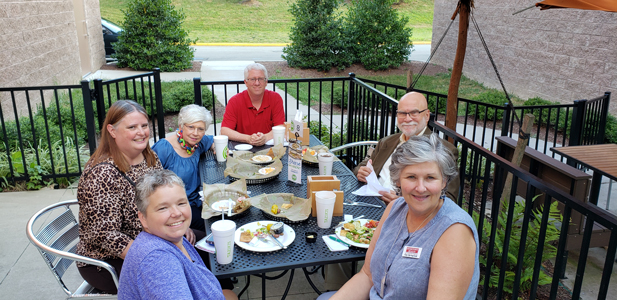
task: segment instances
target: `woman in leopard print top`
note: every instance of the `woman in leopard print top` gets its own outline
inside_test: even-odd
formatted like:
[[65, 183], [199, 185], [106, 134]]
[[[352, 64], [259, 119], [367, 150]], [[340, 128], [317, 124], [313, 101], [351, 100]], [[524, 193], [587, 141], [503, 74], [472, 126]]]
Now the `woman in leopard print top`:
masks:
[[[142, 106], [131, 100], [121, 100], [114, 103], [109, 109], [103, 127], [100, 144], [86, 165], [79, 182], [77, 196], [79, 203], [79, 242], [77, 246], [77, 254], [105, 261], [111, 264], [120, 276], [123, 260], [135, 237], [143, 230], [138, 218], [135, 202], [135, 181], [152, 169], [162, 169], [160, 162], [149, 146], [149, 124], [146, 112]], [[115, 294], [117, 290], [111, 276], [106, 270], [82, 263], [78, 263], [78, 268], [83, 278], [96, 288], [104, 292]]]

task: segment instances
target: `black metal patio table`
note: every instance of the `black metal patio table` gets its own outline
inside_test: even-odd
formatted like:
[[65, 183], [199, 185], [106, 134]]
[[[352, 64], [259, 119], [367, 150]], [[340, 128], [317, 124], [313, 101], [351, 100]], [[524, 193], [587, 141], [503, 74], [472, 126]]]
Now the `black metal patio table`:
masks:
[[[249, 251], [235, 246], [232, 263], [225, 265], [218, 264], [214, 255], [209, 256], [210, 266], [214, 275], [219, 278], [226, 278], [247, 275], [255, 275], [262, 278], [262, 298], [265, 299], [265, 279], [278, 279], [291, 269], [290, 279], [282, 299], [285, 298], [292, 282], [294, 269], [301, 267], [309, 283], [318, 294], [320, 293], [308, 276], [310, 272], [305, 268], [335, 263], [346, 262], [355, 262], [363, 260], [367, 250], [352, 247], [347, 251], [330, 252], [321, 236], [335, 233], [333, 229], [322, 229], [317, 226], [316, 218], [310, 216], [306, 221], [298, 223], [288, 224], [296, 232], [296, 238], [288, 248], [272, 252], [261, 253]], [[378, 197], [362, 197], [351, 194], [363, 185], [341, 161], [334, 161], [332, 175], [336, 175], [341, 184], [341, 190], [345, 192], [345, 199], [381, 205], [381, 208], [354, 206], [344, 206], [344, 213], [356, 216], [364, 215], [368, 219], [374, 219], [379, 220], [385, 209], [385, 205]], [[306, 191], [307, 176], [318, 175], [318, 168], [303, 165], [302, 172], [302, 184], [298, 186], [291, 186], [287, 184], [287, 155], [282, 158], [283, 168], [277, 179], [263, 184], [246, 185], [251, 197], [266, 193], [292, 193], [298, 197], [306, 198]], [[230, 178], [222, 176], [227, 163], [218, 163], [210, 150], [201, 158], [199, 168], [202, 181], [207, 184], [224, 183], [231, 183]], [[258, 208], [252, 207], [247, 214], [234, 220], [238, 228], [245, 224], [267, 219]], [[316, 232], [318, 236], [316, 243], [307, 243], [304, 238], [306, 232]], [[220, 219], [215, 217], [206, 221], [206, 232], [210, 233], [211, 224]], [[273, 271], [286, 271], [276, 277], [266, 277], [265, 273]], [[322, 144], [316, 137], [311, 136], [310, 146]], [[333, 218], [333, 225], [343, 221], [343, 216]], [[247, 287], [250, 280], [247, 276]], [[245, 287], [240, 294], [247, 288]]]

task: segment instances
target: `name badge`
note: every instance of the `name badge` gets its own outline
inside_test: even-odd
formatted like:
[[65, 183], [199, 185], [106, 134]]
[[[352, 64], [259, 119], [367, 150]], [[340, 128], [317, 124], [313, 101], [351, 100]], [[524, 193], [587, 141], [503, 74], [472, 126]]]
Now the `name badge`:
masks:
[[404, 249], [402, 256], [408, 258], [412, 258], [419, 259], [422, 251], [422, 248], [418, 247], [405, 246]]

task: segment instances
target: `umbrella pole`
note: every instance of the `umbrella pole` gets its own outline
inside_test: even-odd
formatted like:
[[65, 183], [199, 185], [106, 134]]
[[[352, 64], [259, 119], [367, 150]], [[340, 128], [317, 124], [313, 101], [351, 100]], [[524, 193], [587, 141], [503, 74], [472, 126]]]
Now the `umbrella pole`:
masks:
[[459, 31], [457, 47], [448, 91], [447, 102], [447, 108], [445, 126], [451, 130], [456, 131], [458, 105], [457, 101], [458, 97], [458, 91], [462, 74], [467, 42], [467, 34], [469, 25], [470, 5], [471, 0], [460, 0], [457, 9], [452, 18], [453, 20], [455, 18], [457, 13], [460, 14], [459, 23]]

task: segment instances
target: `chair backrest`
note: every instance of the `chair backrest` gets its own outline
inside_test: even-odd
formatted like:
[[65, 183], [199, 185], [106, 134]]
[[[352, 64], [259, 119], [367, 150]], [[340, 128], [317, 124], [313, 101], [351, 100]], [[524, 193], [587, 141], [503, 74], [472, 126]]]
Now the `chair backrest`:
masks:
[[[42, 209], [33, 215], [28, 222], [26, 230], [31, 243], [36, 247], [58, 282], [61, 287], [69, 297], [78, 296], [75, 292], [71, 292], [62, 279], [66, 271], [74, 261], [78, 261], [102, 267], [111, 273], [117, 287], [118, 285], [118, 278], [113, 267], [105, 262], [78, 255], [76, 253], [76, 249], [79, 238], [79, 229], [78, 222], [71, 208], [72, 206], [78, 207], [78, 200], [69, 200], [51, 205]], [[46, 220], [51, 219], [48, 223], [43, 224], [38, 232], [34, 233], [33, 227], [38, 219]], [[77, 290], [83, 290], [83, 285]]]

